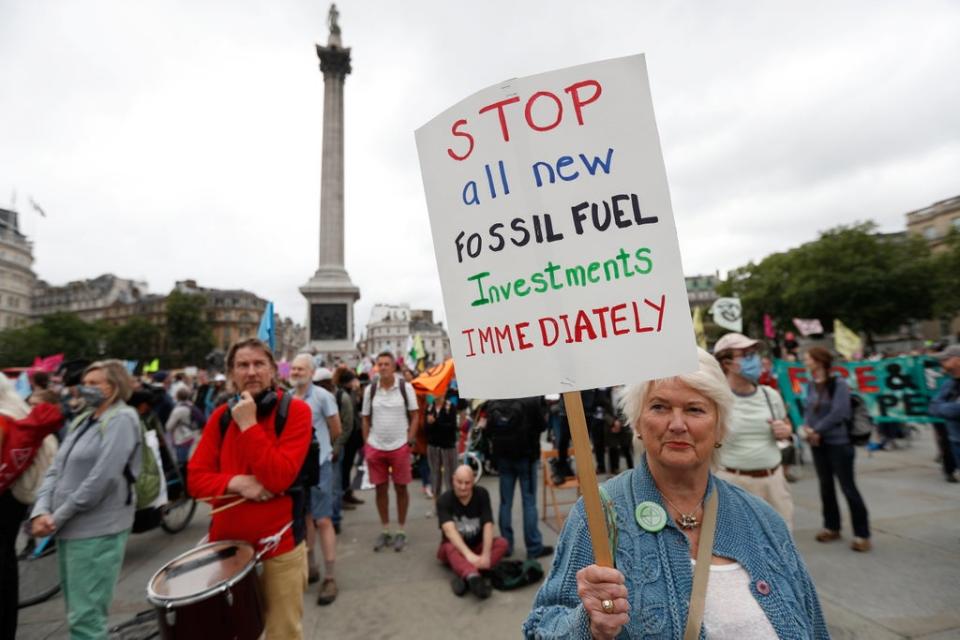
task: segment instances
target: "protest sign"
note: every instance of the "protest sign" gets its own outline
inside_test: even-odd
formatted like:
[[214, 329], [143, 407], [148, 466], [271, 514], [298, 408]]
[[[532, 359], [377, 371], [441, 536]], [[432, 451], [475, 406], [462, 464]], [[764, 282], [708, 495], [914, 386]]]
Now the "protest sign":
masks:
[[838, 319], [834, 319], [834, 339], [836, 351], [846, 358], [851, 359], [862, 355], [863, 349], [862, 341], [857, 333], [851, 330]]
[[[927, 414], [928, 405], [939, 385], [942, 371], [938, 362], [934, 358], [922, 357], [900, 357], [871, 361], [859, 361], [838, 363], [832, 367], [831, 374], [841, 377], [845, 380], [852, 393], [862, 398], [874, 422], [931, 422], [940, 420]], [[774, 366], [779, 388], [794, 424], [803, 424], [803, 408], [810, 376], [805, 367], [797, 363], [777, 360]]]
[[714, 323], [730, 331], [737, 332], [742, 332], [742, 306], [739, 298], [735, 298], [723, 297], [716, 300], [710, 308], [708, 312], [712, 314]]
[[697, 357], [678, 244], [643, 56], [637, 55], [510, 80], [479, 92], [443, 112], [415, 133], [460, 392], [468, 397], [507, 398], [578, 390], [668, 376], [697, 369]]
[[[465, 397], [510, 398], [562, 392], [576, 452], [591, 450], [579, 390], [670, 376], [697, 369], [697, 356], [674, 222], [643, 55], [584, 65], [500, 83], [461, 101], [416, 131], [416, 137], [436, 256], [460, 390]], [[577, 470], [596, 561], [605, 567], [613, 564], [591, 455], [577, 457]]]

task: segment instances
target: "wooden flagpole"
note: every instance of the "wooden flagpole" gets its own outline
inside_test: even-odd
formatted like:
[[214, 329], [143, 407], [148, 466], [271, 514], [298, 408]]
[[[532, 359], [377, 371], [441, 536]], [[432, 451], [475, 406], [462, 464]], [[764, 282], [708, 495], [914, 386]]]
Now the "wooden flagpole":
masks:
[[600, 498], [599, 490], [580, 391], [563, 392], [563, 398], [576, 457], [575, 461], [578, 480], [584, 503], [596, 564], [605, 567], [613, 567], [613, 563], [605, 517]]

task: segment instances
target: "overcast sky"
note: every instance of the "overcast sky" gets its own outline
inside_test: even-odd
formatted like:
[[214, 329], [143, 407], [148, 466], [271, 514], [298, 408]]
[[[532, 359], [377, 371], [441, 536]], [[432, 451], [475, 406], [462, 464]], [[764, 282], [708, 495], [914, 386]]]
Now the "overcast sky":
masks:
[[[356, 310], [358, 324], [366, 324], [372, 304], [406, 302], [444, 314], [412, 131], [474, 91], [506, 79], [613, 57], [645, 53], [687, 276], [729, 269], [803, 242], [833, 226], [872, 218], [887, 232], [904, 228], [904, 213], [960, 193], [960, 4], [954, 2], [668, 2], [346, 1], [338, 3], [344, 43], [353, 49], [353, 70], [345, 87], [346, 267], [363, 294]], [[66, 1], [0, 0], [0, 206], [8, 206], [15, 189], [23, 229], [35, 244], [36, 275], [54, 284], [106, 273], [147, 280], [152, 292], [167, 292], [176, 280], [192, 278], [205, 287], [245, 288], [275, 302], [278, 312], [304, 323], [307, 304], [298, 292], [317, 266], [323, 84], [314, 45], [326, 41], [328, 3], [300, 0]], [[28, 204], [31, 196], [49, 215], [41, 219]]]

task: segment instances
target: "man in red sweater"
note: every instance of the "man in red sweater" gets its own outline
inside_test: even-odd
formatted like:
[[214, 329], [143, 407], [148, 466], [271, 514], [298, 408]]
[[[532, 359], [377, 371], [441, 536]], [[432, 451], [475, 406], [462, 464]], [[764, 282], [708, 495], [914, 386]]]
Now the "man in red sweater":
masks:
[[[215, 410], [211, 415], [195, 452], [189, 463], [187, 476], [190, 494], [196, 497], [225, 497], [213, 502], [214, 507], [229, 504], [242, 495], [244, 501], [213, 516], [208, 534], [211, 541], [230, 539], [246, 540], [261, 550], [266, 549], [260, 582], [263, 593], [267, 639], [302, 639], [303, 593], [307, 584], [306, 550], [303, 538], [306, 501], [296, 483], [310, 444], [312, 432], [310, 407], [302, 401], [292, 397], [284, 428], [278, 439], [274, 422], [283, 392], [276, 385], [277, 367], [271, 350], [261, 340], [249, 339], [233, 344], [226, 358], [228, 376], [239, 399]], [[221, 417], [225, 411], [232, 411], [229, 423], [221, 438]], [[270, 548], [269, 538], [280, 535], [276, 547]]]

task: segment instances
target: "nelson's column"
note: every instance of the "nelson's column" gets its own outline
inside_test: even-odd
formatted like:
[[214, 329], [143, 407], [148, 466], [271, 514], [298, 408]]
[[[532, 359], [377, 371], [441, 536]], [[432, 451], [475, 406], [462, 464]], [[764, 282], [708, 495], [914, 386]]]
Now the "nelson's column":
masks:
[[331, 4], [328, 20], [329, 34], [326, 46], [317, 45], [324, 85], [319, 246], [319, 266], [312, 278], [299, 289], [308, 301], [308, 340], [307, 348], [326, 355], [328, 363], [338, 356], [348, 362], [355, 360], [357, 355], [354, 337], [354, 304], [360, 297], [360, 290], [352, 283], [344, 265], [344, 161], [343, 88], [346, 75], [351, 73], [350, 48], [343, 48], [336, 6]]

